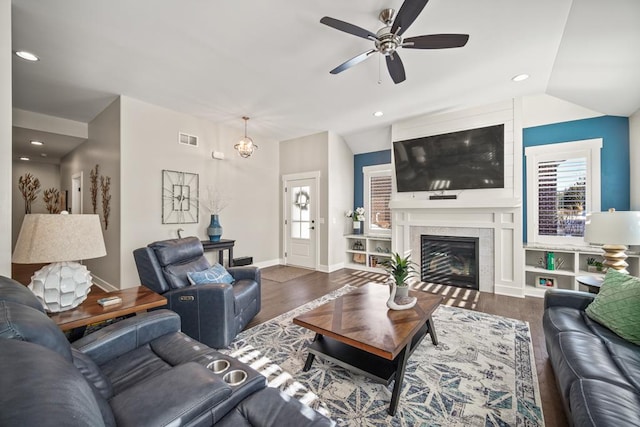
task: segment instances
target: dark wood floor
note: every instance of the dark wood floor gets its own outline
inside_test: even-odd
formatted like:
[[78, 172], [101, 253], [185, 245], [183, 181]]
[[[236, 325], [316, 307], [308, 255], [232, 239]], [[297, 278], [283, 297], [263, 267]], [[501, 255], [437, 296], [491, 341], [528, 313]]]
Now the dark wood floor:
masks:
[[[422, 290], [444, 294], [447, 304], [476, 310], [481, 312], [513, 318], [528, 322], [530, 326], [540, 391], [546, 427], [559, 427], [568, 426], [559, 394], [556, 387], [554, 374], [548, 360], [542, 327], [543, 302], [542, 298], [517, 298], [477, 292], [467, 292], [458, 288], [452, 288], [444, 286], [428, 286], [418, 283], [414, 287]], [[385, 276], [378, 274], [347, 269], [343, 269], [329, 274], [316, 272], [285, 282], [277, 282], [269, 280], [262, 280], [262, 310], [247, 327], [261, 323], [326, 294], [345, 285], [360, 286], [371, 281], [384, 281]], [[283, 268], [276, 266], [267, 269]]]

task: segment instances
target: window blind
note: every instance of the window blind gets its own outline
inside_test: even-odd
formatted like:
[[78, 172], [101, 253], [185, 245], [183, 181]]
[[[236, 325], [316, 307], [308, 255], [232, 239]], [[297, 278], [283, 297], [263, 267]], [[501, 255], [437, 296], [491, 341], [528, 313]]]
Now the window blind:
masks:
[[391, 213], [389, 207], [389, 203], [391, 199], [392, 187], [391, 175], [387, 176], [372, 176], [370, 180], [370, 220], [371, 228], [386, 229], [391, 229]]
[[549, 236], [567, 236], [582, 237], [584, 233], [585, 216], [587, 211], [586, 201], [587, 163], [587, 158], [574, 158], [568, 159], [538, 162], [537, 174], [538, 182], [538, 234]]

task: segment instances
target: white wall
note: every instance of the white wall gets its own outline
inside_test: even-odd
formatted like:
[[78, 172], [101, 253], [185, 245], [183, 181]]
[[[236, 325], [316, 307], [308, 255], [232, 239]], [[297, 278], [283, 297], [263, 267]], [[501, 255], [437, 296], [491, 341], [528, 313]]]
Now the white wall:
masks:
[[343, 138], [331, 132], [328, 135], [329, 148], [328, 152], [330, 168], [328, 178], [329, 183], [328, 192], [328, 211], [324, 226], [328, 232], [328, 271], [334, 271], [344, 267], [345, 253], [345, 220], [344, 213], [352, 207], [354, 192], [353, 178], [354, 174], [354, 164], [353, 153]]
[[[88, 124], [88, 140], [63, 158], [60, 165], [61, 189], [69, 191], [71, 200], [71, 177], [78, 173], [82, 173], [82, 213], [87, 214], [93, 213], [90, 188], [90, 171], [99, 165], [98, 175], [111, 177], [111, 193], [109, 224], [106, 230], [102, 221], [102, 227], [107, 255], [103, 257], [84, 261], [97, 283], [108, 288], [120, 288], [121, 278], [119, 273], [120, 267], [120, 146], [120, 100], [118, 98]], [[99, 180], [98, 182], [97, 212], [104, 221]]]
[[39, 179], [41, 186], [36, 200], [32, 201], [32, 213], [47, 213], [46, 206], [44, 200], [44, 190], [51, 188], [61, 189], [60, 182], [60, 167], [59, 165], [30, 161], [19, 161], [13, 161], [12, 168], [12, 237], [11, 246], [13, 249], [20, 231], [25, 214], [24, 201], [22, 194], [18, 188], [18, 183], [19, 177], [23, 176], [27, 173], [31, 173], [35, 177]]
[[11, 264], [12, 242], [10, 237], [12, 228], [11, 201], [12, 195], [12, 178], [11, 174], [12, 162], [12, 61], [11, 34], [11, 0], [0, 0], [0, 94], [0, 151], [0, 233], [3, 237], [0, 241], [0, 274], [11, 278]]
[[[320, 180], [319, 184], [320, 192], [319, 198], [320, 202], [320, 218], [327, 219], [329, 214], [328, 194], [329, 188], [329, 137], [327, 131], [303, 137], [280, 142], [279, 148], [280, 164], [280, 176], [284, 175], [320, 171]], [[319, 235], [319, 269], [328, 271], [329, 265], [328, 252], [329, 236], [327, 227], [321, 227]], [[282, 240], [283, 231], [281, 223], [280, 228], [280, 235]], [[282, 191], [280, 191], [280, 204], [282, 204]], [[280, 247], [285, 247], [282, 241]]]
[[522, 127], [525, 128], [537, 126], [570, 121], [590, 118], [602, 116], [603, 114], [546, 94], [530, 95], [522, 98], [523, 122]]
[[630, 171], [630, 206], [631, 210], [640, 210], [640, 167], [637, 166], [640, 165], [640, 109], [629, 118], [630, 136], [630, 150], [629, 157], [631, 166]]
[[[278, 258], [279, 224], [278, 175], [278, 149], [275, 143], [248, 132], [260, 148], [249, 158], [243, 160], [232, 147], [242, 135], [242, 131], [214, 124], [208, 121], [122, 96], [121, 192], [122, 212], [121, 249], [121, 288], [137, 286], [139, 282], [132, 251], [154, 241], [177, 237], [177, 229], [183, 228], [182, 236], [196, 236], [203, 240], [208, 238], [206, 232], [211, 216], [202, 203], [197, 224], [162, 224], [162, 170], [172, 170], [199, 174], [200, 199], [205, 200], [208, 186], [217, 186], [230, 198], [230, 204], [219, 214], [223, 230], [223, 238], [235, 240], [234, 256], [252, 256], [257, 264], [276, 263]], [[200, 137], [198, 147], [181, 145], [177, 143], [179, 131]], [[211, 155], [212, 150], [224, 152], [225, 160], [212, 160]]]

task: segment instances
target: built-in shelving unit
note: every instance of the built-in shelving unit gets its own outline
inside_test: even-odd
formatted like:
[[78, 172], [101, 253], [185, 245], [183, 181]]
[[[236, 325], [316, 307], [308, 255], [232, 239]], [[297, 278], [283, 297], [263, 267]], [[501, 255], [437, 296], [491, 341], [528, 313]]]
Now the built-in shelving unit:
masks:
[[353, 234], [345, 236], [346, 246], [346, 259], [345, 266], [349, 268], [377, 272], [381, 272], [384, 270], [378, 265], [384, 260], [390, 258], [391, 254], [391, 237], [384, 236], [360, 235]]
[[[543, 297], [546, 290], [551, 287], [555, 288], [577, 290], [588, 290], [577, 282], [576, 277], [581, 276], [604, 276], [604, 272], [588, 271], [587, 260], [592, 257], [602, 262], [602, 250], [596, 246], [573, 247], [569, 246], [551, 246], [530, 244], [524, 246], [525, 269], [525, 295]], [[633, 252], [626, 252], [629, 256], [627, 260], [629, 274], [636, 276], [640, 275], [640, 256]], [[554, 270], [546, 269], [547, 252], [554, 252]], [[550, 278], [554, 286], [538, 286], [538, 278]]]

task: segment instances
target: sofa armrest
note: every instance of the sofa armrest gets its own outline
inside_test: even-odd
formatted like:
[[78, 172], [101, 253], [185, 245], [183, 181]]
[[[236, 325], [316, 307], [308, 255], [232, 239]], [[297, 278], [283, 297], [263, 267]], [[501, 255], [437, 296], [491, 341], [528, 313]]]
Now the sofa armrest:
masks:
[[226, 270], [231, 274], [236, 281], [246, 279], [254, 280], [260, 284], [261, 276], [259, 268], [255, 266], [243, 266], [239, 267], [231, 267]]
[[180, 316], [168, 310], [157, 310], [152, 312], [137, 315], [105, 327], [72, 343], [72, 346], [90, 357], [96, 364], [100, 365], [168, 333], [180, 331]]
[[559, 289], [550, 289], [545, 292], [544, 301], [544, 307], [545, 309], [556, 306], [560, 306], [573, 308], [581, 310], [585, 310], [588, 305], [594, 300], [595, 294], [579, 291]]
[[145, 427], [180, 425], [187, 425], [196, 418], [211, 418], [211, 409], [230, 396], [232, 391], [230, 386], [202, 365], [194, 362], [188, 362], [147, 380], [130, 387], [112, 398], [110, 404], [118, 426]]
[[221, 420], [216, 426], [223, 427], [240, 427], [244, 426], [261, 427], [286, 426], [307, 427], [335, 427], [335, 422], [294, 398], [272, 387], [266, 388], [254, 393], [242, 401]]

